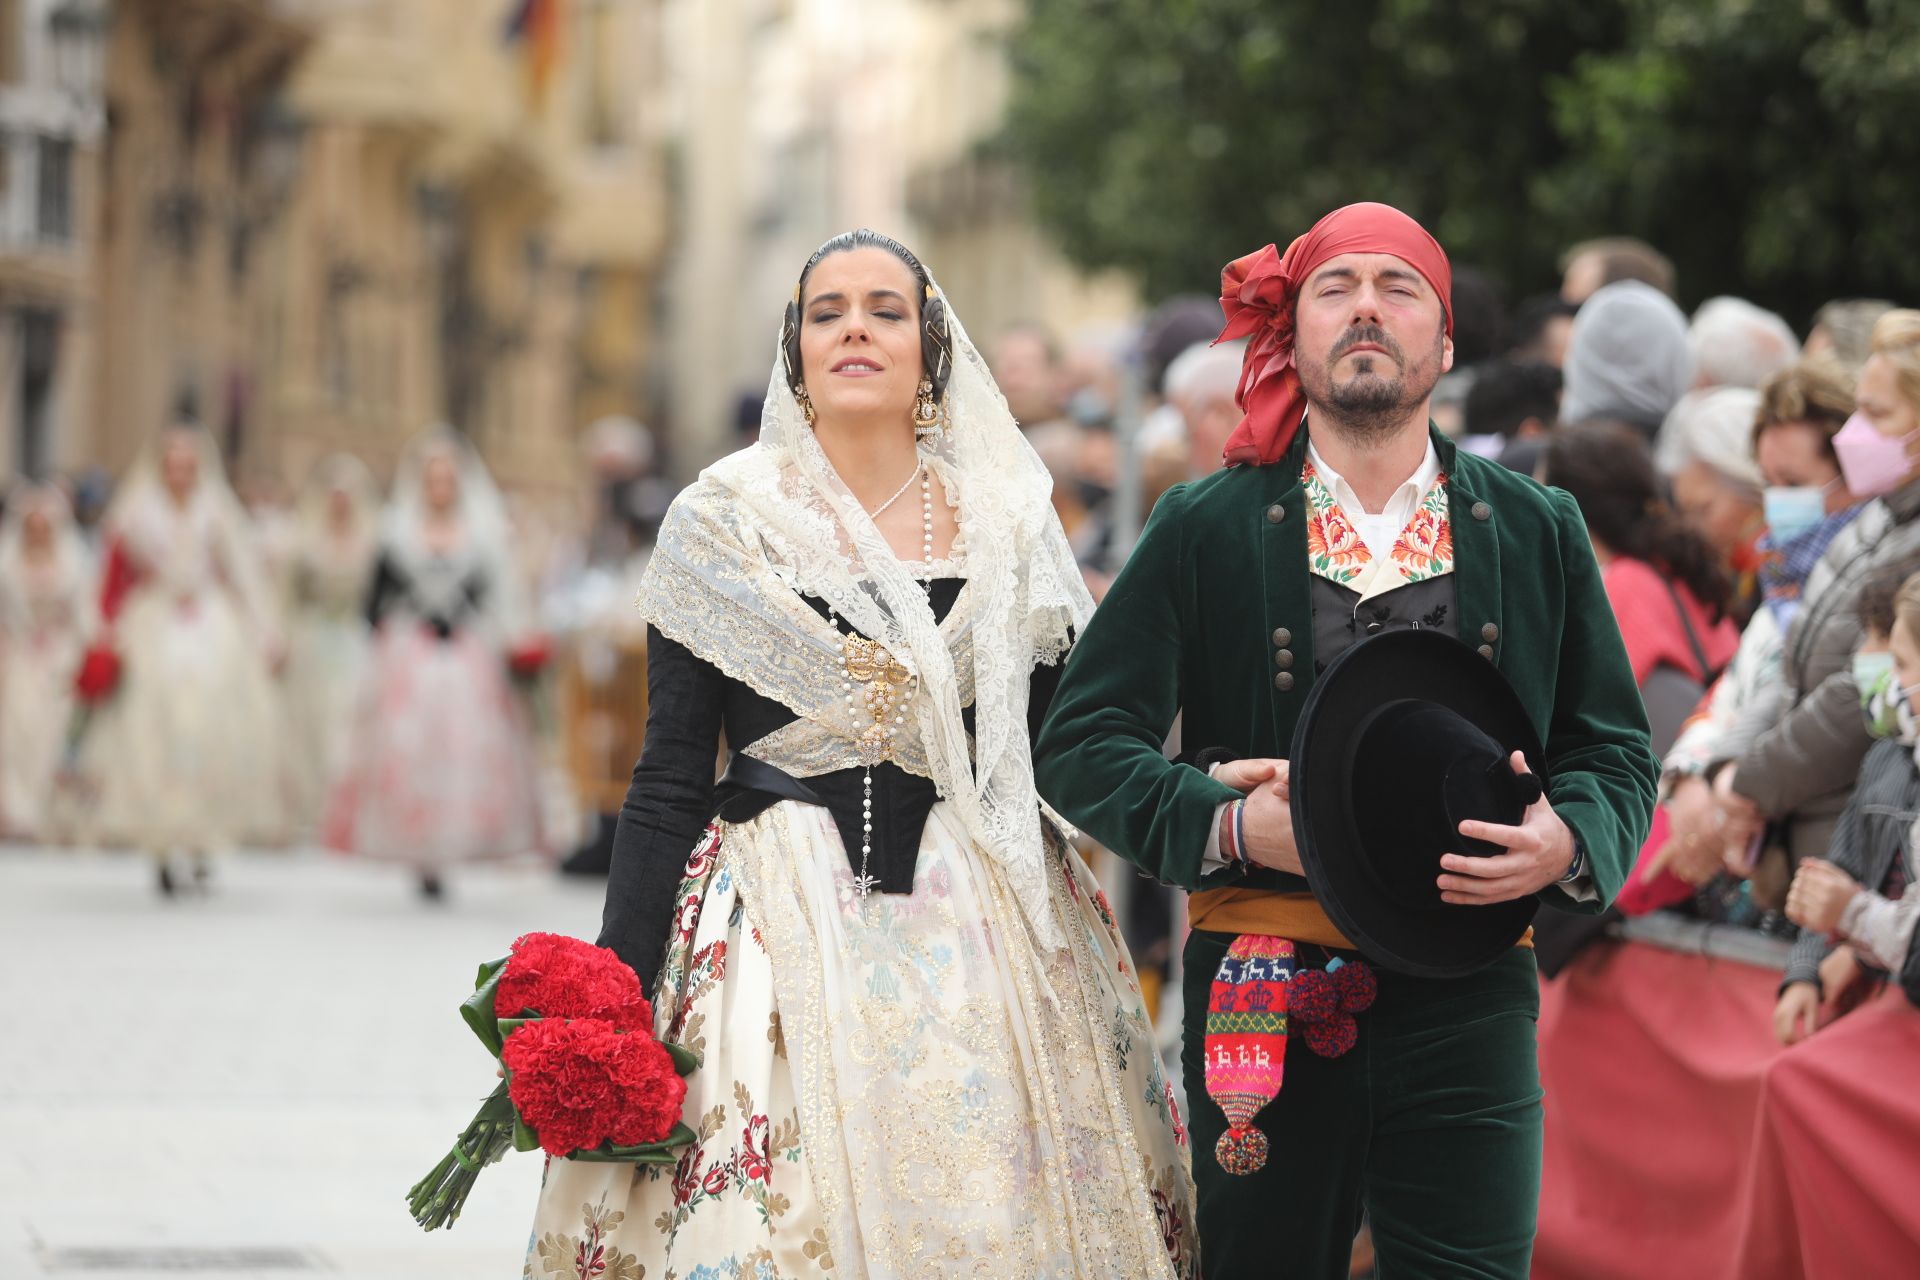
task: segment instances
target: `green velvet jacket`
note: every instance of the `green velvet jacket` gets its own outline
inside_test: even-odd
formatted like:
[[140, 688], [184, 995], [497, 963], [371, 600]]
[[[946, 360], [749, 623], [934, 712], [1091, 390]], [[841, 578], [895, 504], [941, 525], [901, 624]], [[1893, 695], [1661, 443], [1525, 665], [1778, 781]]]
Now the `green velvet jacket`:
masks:
[[[1315, 676], [1305, 496], [1300, 480], [1308, 434], [1302, 430], [1287, 457], [1275, 465], [1234, 467], [1168, 491], [1075, 649], [1034, 752], [1038, 792], [1061, 814], [1159, 880], [1191, 889], [1231, 884], [1297, 891], [1308, 888], [1303, 878], [1264, 868], [1201, 871], [1216, 808], [1238, 794], [1189, 764], [1166, 760], [1162, 749], [1178, 712], [1187, 749], [1225, 748], [1237, 757], [1284, 758]], [[1541, 899], [1574, 912], [1597, 913], [1617, 894], [1649, 829], [1658, 773], [1645, 713], [1580, 514], [1572, 498], [1456, 448], [1436, 431], [1433, 436], [1449, 489], [1458, 635], [1498, 665], [1526, 705], [1546, 750], [1550, 802], [1584, 846], [1598, 898], [1584, 901], [1551, 887]]]

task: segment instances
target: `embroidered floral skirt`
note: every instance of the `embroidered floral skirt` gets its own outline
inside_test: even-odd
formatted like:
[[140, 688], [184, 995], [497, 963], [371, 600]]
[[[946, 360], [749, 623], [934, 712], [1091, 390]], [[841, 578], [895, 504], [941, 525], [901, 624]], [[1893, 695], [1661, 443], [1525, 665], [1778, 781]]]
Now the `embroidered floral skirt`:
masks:
[[510, 688], [502, 655], [473, 629], [457, 630], [443, 642], [425, 627], [394, 620], [377, 635], [347, 738], [347, 769], [333, 786], [323, 825], [323, 842], [335, 850], [427, 869], [528, 853], [537, 847], [537, 800], [530, 730]]
[[980, 853], [942, 802], [925, 828], [912, 895], [854, 896], [847, 859], [828, 811], [784, 801], [748, 823], [713, 827], [690, 861], [656, 1005], [659, 1033], [702, 1051], [705, 1063], [690, 1079], [684, 1118], [701, 1136], [674, 1167], [658, 1169], [554, 1160], [549, 1163], [523, 1274], [531, 1280], [720, 1280], [804, 1277], [1189, 1278], [1198, 1275], [1186, 1135], [1171, 1101], [1131, 965], [1103, 896], [1079, 858], [1050, 836], [1052, 905], [1067, 937], [1064, 948], [1044, 948], [995, 861]]

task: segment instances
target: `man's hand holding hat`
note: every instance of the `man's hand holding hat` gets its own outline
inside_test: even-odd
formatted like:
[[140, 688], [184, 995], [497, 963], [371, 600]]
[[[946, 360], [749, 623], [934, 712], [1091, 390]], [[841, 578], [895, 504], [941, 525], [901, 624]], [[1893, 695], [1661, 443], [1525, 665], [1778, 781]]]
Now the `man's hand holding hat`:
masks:
[[[1475, 821], [1463, 821], [1458, 828], [1463, 835], [1506, 847], [1510, 852], [1481, 859], [1446, 853], [1439, 862], [1446, 873], [1437, 878], [1443, 901], [1453, 904], [1480, 905], [1516, 900], [1538, 892], [1561, 880], [1571, 867], [1575, 855], [1573, 833], [1555, 813], [1544, 795], [1525, 811], [1521, 825], [1511, 826]], [[1514, 751], [1509, 760], [1516, 775], [1530, 772], [1521, 751]]]
[[1278, 759], [1248, 759], [1225, 762], [1213, 769], [1212, 778], [1247, 795], [1241, 821], [1241, 833], [1246, 841], [1246, 858], [1255, 864], [1294, 874], [1304, 874], [1294, 837], [1289, 788], [1289, 762]]

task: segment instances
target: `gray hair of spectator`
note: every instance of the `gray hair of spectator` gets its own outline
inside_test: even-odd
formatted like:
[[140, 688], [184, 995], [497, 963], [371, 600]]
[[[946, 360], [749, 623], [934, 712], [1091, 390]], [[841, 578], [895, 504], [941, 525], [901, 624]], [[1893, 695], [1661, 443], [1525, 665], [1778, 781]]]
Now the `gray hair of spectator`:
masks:
[[1204, 342], [1191, 345], [1168, 365], [1164, 379], [1165, 398], [1174, 401], [1184, 401], [1192, 398], [1215, 399], [1234, 396], [1242, 370], [1246, 346], [1245, 342], [1230, 342], [1214, 346]]
[[1597, 290], [1575, 316], [1565, 360], [1562, 420], [1570, 424], [1596, 418], [1618, 418], [1651, 430], [1661, 423], [1693, 382], [1693, 361], [1685, 318], [1671, 299], [1657, 289], [1640, 281], [1622, 281]]
[[1590, 255], [1599, 255], [1602, 261], [1602, 287], [1624, 281], [1637, 281], [1651, 286], [1671, 298], [1675, 293], [1675, 270], [1671, 260], [1647, 243], [1635, 237], [1614, 236], [1598, 238], [1577, 243], [1564, 252], [1558, 264], [1563, 274], [1575, 260]]
[[1697, 382], [1705, 386], [1761, 387], [1772, 375], [1789, 366], [1799, 357], [1800, 343], [1790, 326], [1779, 316], [1738, 297], [1722, 296], [1707, 300], [1696, 310], [1689, 328], [1689, 338], [1695, 360]]
[[1720, 387], [1690, 394], [1677, 405], [1661, 430], [1659, 454], [1670, 474], [1695, 461], [1706, 466], [1729, 485], [1757, 498], [1765, 482], [1753, 451], [1754, 427], [1763, 405], [1760, 391], [1743, 387]]
[[1831, 343], [1833, 358], [1852, 369], [1857, 369], [1870, 357], [1873, 328], [1881, 316], [1894, 309], [1893, 302], [1879, 299], [1840, 299], [1827, 302], [1813, 316], [1813, 328], [1824, 332]]

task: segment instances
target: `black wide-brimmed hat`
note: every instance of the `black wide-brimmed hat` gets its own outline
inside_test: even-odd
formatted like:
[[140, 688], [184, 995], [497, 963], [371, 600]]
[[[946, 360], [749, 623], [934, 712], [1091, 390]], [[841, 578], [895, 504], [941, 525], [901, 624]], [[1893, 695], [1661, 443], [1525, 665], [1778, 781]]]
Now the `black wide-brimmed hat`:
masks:
[[[1291, 747], [1290, 784], [1293, 824], [1301, 861], [1315, 896], [1333, 922], [1363, 953], [1385, 969], [1423, 977], [1459, 977], [1490, 964], [1522, 938], [1536, 910], [1534, 896], [1487, 906], [1445, 903], [1437, 883], [1443, 853], [1482, 857], [1508, 852], [1502, 846], [1462, 836], [1457, 827], [1466, 819], [1516, 826], [1545, 787], [1544, 752], [1519, 697], [1493, 664], [1453, 638], [1432, 630], [1411, 629], [1384, 633], [1349, 648], [1319, 676], [1297, 723]], [[1532, 773], [1516, 775], [1509, 762], [1512, 751], [1521, 750]]]

